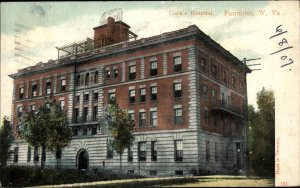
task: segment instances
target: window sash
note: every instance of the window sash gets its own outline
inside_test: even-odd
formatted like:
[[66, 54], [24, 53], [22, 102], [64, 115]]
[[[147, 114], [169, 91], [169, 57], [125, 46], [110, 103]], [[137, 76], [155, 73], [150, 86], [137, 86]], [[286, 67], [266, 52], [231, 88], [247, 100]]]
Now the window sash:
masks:
[[106, 77], [109, 78], [110, 78], [111, 73], [110, 70], [107, 70], [106, 73]]
[[155, 69], [157, 69], [157, 61], [152, 61], [154, 62], [150, 62], [150, 66], [152, 70]]
[[130, 66], [129, 69], [130, 74], [131, 73], [135, 73], [136, 71], [136, 66]]
[[176, 56], [178, 57], [174, 57], [174, 65], [181, 65], [182, 64], [181, 60], [181, 56]]
[[179, 140], [175, 141], [175, 144], [176, 148], [174, 149], [178, 150], [182, 150], [183, 149], [182, 144], [182, 140]]
[[157, 159], [157, 141], [152, 141], [151, 144], [151, 157], [152, 161], [156, 161]]
[[109, 93], [109, 100], [113, 100], [111, 99], [115, 98], [115, 93]]
[[135, 119], [135, 114], [133, 113], [129, 113], [129, 118], [134, 121]]
[[151, 112], [150, 113], [150, 118], [151, 116], [150, 122], [151, 120], [151, 126], [157, 126], [157, 111], [153, 111]]
[[140, 127], [145, 127], [146, 125], [146, 119], [145, 112], [140, 112], [139, 117], [139, 123]]
[[135, 97], [135, 90], [131, 90], [129, 91], [130, 97]]
[[179, 109], [175, 109], [175, 116], [177, 117], [181, 117], [182, 115], [182, 108], [177, 108]]
[[141, 88], [140, 91], [140, 95], [146, 95], [146, 89], [145, 88]]
[[64, 79], [61, 80], [61, 85], [64, 86], [66, 85], [66, 80]]
[[139, 153], [139, 160], [145, 161], [146, 159], [146, 142], [140, 142], [139, 145], [139, 149], [138, 147]]
[[117, 77], [118, 75], [118, 69], [114, 69], [114, 77]]
[[157, 87], [155, 86], [153, 87], [151, 87], [151, 94], [157, 94]]
[[175, 91], [178, 91], [182, 89], [181, 84], [182, 83], [175, 83], [174, 86]]

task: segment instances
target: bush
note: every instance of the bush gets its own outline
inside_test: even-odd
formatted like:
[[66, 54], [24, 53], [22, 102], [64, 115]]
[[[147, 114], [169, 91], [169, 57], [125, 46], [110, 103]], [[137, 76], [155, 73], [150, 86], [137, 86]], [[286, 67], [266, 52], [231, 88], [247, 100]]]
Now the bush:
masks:
[[117, 174], [112, 172], [95, 170], [93, 171], [79, 171], [75, 169], [43, 169], [25, 166], [7, 166], [0, 170], [0, 179], [3, 187], [4, 186], [22, 187], [27, 186], [48, 185], [52, 185], [72, 183], [77, 183], [97, 181], [102, 181], [122, 179], [142, 178], [142, 176], [134, 174], [122, 174], [124, 173]]

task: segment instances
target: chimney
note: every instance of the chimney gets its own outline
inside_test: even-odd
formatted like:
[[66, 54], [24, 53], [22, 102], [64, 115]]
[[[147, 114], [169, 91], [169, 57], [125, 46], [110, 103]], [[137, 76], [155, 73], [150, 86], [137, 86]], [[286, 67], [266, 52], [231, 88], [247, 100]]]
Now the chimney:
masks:
[[129, 40], [129, 30], [130, 26], [121, 21], [117, 21], [115, 22], [114, 18], [110, 17], [108, 17], [107, 20], [107, 24], [106, 24], [93, 28], [94, 30], [94, 48], [100, 48], [109, 45], [118, 43]]

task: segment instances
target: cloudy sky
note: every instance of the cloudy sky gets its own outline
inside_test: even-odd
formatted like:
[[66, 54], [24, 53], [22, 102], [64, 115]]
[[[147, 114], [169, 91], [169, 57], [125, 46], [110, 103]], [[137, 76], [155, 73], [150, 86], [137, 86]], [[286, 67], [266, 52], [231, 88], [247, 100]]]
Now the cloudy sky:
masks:
[[[262, 58], [258, 61], [252, 61], [248, 64], [260, 63], [262, 65], [250, 67], [262, 69], [258, 71], [254, 71], [247, 76], [248, 82], [248, 95], [250, 104], [256, 105], [256, 93], [264, 87], [275, 91], [276, 107], [276, 126], [287, 125], [282, 131], [289, 131], [288, 135], [290, 139], [295, 134], [299, 134], [299, 31], [299, 1], [284, 1], [226, 2], [219, 1], [215, 2], [83, 2], [61, 2], [1, 3], [1, 120], [4, 115], [10, 116], [12, 95], [12, 86], [13, 80], [7, 76], [18, 71], [18, 69], [57, 58], [57, 52], [55, 48], [75, 41], [82, 40], [93, 35], [93, 27], [100, 25], [100, 19], [103, 12], [122, 7], [123, 13], [123, 21], [131, 26], [131, 30], [140, 36], [139, 38], [148, 37], [186, 27], [193, 24], [197, 25], [200, 29], [238, 58], [243, 59]], [[202, 12], [212, 12], [213, 15], [190, 15], [191, 11]], [[268, 39], [276, 33], [277, 26], [284, 31], [288, 31], [276, 37]], [[246, 12], [249, 14], [242, 16], [234, 15], [235, 12]], [[270, 54], [286, 47], [293, 47], [275, 54]], [[280, 68], [290, 60], [294, 60], [293, 64]], [[288, 42], [280, 45], [283, 38]], [[298, 128], [294, 129], [293, 124]]]
[[[220, 2], [112, 2], [59, 2], [1, 3], [1, 116], [10, 114], [12, 91], [12, 79], [8, 77], [8, 74], [14, 73], [19, 69], [27, 66], [57, 58], [57, 51], [55, 47], [81, 40], [93, 35], [93, 27], [99, 26], [101, 15], [106, 11], [117, 8], [123, 8], [123, 21], [131, 26], [131, 30], [139, 35], [139, 38], [146, 37], [182, 28], [195, 24], [213, 39], [240, 59], [262, 58], [261, 60], [249, 62], [248, 64], [261, 63], [261, 66], [254, 66], [250, 68], [260, 68], [260, 71], [255, 71], [248, 76], [248, 88], [249, 104], [256, 104], [256, 93], [263, 87], [274, 90], [281, 87], [277, 82], [283, 78], [297, 75], [296, 66], [299, 48], [298, 21], [299, 11], [297, 2]], [[281, 38], [268, 39], [276, 33], [276, 28], [280, 24], [282, 29], [288, 31], [284, 36], [293, 48], [276, 55], [268, 55], [279, 49], [278, 43]], [[224, 12], [252, 12], [252, 16], [230, 16]], [[191, 15], [191, 11], [202, 12], [213, 12], [210, 16]], [[290, 57], [296, 62], [284, 68], [280, 68]], [[282, 55], [288, 56], [285, 62], [280, 59]]]

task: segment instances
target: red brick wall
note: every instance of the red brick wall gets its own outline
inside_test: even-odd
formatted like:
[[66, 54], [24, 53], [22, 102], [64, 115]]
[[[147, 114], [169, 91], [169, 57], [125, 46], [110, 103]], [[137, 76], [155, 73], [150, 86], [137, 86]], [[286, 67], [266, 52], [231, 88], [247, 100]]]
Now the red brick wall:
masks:
[[[14, 81], [15, 91], [15, 96], [16, 100], [14, 101], [13, 102], [12, 110], [13, 116], [12, 115], [13, 121], [13, 125], [15, 132], [16, 130], [16, 126], [19, 121], [19, 119], [17, 116], [17, 106], [21, 104], [22, 104], [23, 108], [23, 111], [28, 111], [31, 103], [35, 103], [36, 109], [38, 109], [40, 105], [44, 104], [45, 98], [45, 97], [50, 95], [46, 95], [46, 78], [50, 78], [51, 80], [51, 90], [52, 94], [53, 94], [54, 88], [55, 87], [56, 87], [56, 94], [54, 94], [53, 97], [59, 104], [59, 98], [65, 97], [65, 109], [67, 112], [68, 108], [68, 102], [70, 82], [70, 78], [71, 72], [74, 69], [71, 67], [67, 67], [69, 68], [60, 69], [47, 72], [46, 73], [34, 74], [27, 76], [15, 79]], [[66, 92], [60, 92], [60, 75], [65, 76], [66, 76]], [[31, 85], [31, 84], [34, 80], [35, 81], [37, 85], [37, 97], [32, 98]], [[23, 98], [21, 101], [19, 98], [19, 90], [21, 83], [22, 82], [23, 82], [24, 90]], [[43, 79], [42, 92], [42, 96], [39, 95], [40, 89], [40, 79]], [[57, 78], [57, 85], [55, 86], [54, 83], [54, 74], [58, 75]], [[28, 98], [26, 98], [26, 81], [28, 81]]]
[[[177, 129], [188, 128], [188, 100], [189, 102], [188, 93], [188, 76], [177, 76], [177, 77], [154, 80], [137, 83], [127, 84], [115, 87], [108, 87], [104, 89], [104, 105], [108, 104], [108, 95], [110, 89], [116, 88], [116, 98], [120, 107], [129, 110], [134, 110], [135, 112], [136, 131], [140, 132], [140, 131], [163, 130], [168, 130]], [[177, 104], [182, 104], [183, 112], [183, 125], [173, 125], [173, 106]], [[183, 97], [178, 99], [173, 99], [173, 80], [177, 79], [182, 79], [182, 87]], [[158, 119], [158, 127], [150, 127], [150, 108], [154, 108], [157, 107]], [[138, 122], [139, 122], [139, 109], [145, 109], [146, 113], [146, 128], [139, 128]], [[155, 83], [157, 84], [157, 101], [150, 101], [150, 84]], [[139, 102], [139, 91], [140, 85], [145, 85], [146, 91], [146, 102]], [[130, 86], [135, 86], [135, 104], [129, 104], [129, 94], [128, 94]]]

